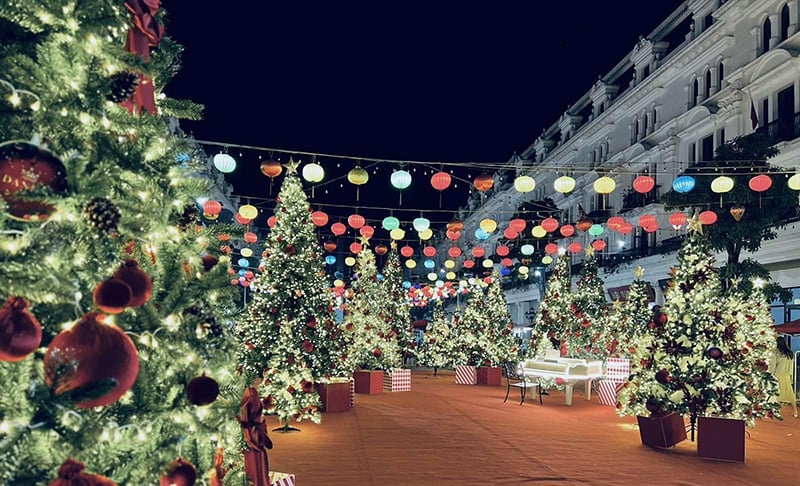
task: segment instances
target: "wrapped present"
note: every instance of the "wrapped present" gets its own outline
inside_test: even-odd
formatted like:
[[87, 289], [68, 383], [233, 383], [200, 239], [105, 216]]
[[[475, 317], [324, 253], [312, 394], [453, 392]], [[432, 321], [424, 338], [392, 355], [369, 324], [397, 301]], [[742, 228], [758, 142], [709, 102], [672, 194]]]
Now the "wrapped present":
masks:
[[606, 361], [606, 370], [605, 379], [610, 381], [619, 382], [627, 382], [630, 375], [630, 360], [626, 358], [608, 358]]
[[296, 486], [296, 482], [295, 475], [293, 474], [284, 473], [271, 471], [269, 474], [270, 484], [272, 486]]
[[372, 371], [368, 370], [359, 370], [354, 373], [355, 386], [354, 384], [355, 393], [364, 394], [375, 394], [383, 392], [383, 378], [384, 372], [381, 370]]
[[350, 387], [350, 396], [349, 406], [351, 409], [354, 405], [355, 387], [355, 383], [354, 378], [351, 377], [349, 381]]
[[411, 369], [396, 369], [391, 372], [384, 372], [383, 385], [384, 391], [389, 392], [402, 392], [411, 390]]
[[353, 400], [352, 394], [354, 390], [350, 379], [346, 378], [332, 378], [328, 383], [317, 383], [316, 387], [320, 397], [323, 412], [340, 412], [349, 410], [352, 406]]
[[745, 420], [699, 416], [697, 420], [697, 453], [700, 458], [739, 462], [745, 462]]
[[608, 380], [599, 380], [598, 385], [599, 402], [603, 405], [612, 406], [616, 406], [619, 391], [621, 390], [625, 383]]
[[671, 447], [687, 438], [685, 423], [683, 417], [673, 412], [668, 414], [649, 417], [637, 416], [637, 420], [641, 438], [643, 445], [652, 447], [665, 448]]
[[502, 376], [501, 367], [477, 367], [477, 379], [476, 384], [480, 385], [497, 386], [501, 386]]
[[455, 380], [456, 384], [467, 385], [475, 385], [477, 382], [477, 372], [476, 367], [463, 365], [459, 365], [455, 367]]

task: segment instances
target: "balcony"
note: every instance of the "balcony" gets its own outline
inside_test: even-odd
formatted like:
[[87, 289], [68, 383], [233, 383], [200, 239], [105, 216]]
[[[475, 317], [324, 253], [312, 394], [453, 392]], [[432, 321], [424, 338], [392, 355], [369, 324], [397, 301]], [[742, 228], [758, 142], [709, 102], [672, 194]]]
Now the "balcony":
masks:
[[781, 117], [756, 130], [756, 132], [766, 136], [772, 145], [780, 142], [793, 140], [800, 137], [800, 113], [796, 113], [793, 117], [789, 116]]

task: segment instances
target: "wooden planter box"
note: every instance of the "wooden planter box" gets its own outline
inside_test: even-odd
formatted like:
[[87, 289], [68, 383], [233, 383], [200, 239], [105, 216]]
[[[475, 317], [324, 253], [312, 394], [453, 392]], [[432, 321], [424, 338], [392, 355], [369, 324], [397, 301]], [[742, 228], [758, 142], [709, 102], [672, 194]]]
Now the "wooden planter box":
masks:
[[637, 418], [641, 438], [643, 445], [652, 447], [667, 448], [673, 446], [687, 438], [684, 420], [683, 417], [674, 413], [670, 413], [662, 416], [645, 417], [639, 416]]
[[740, 462], [745, 462], [745, 420], [710, 417], [698, 417], [697, 427], [698, 431], [697, 446], [698, 456], [703, 458], [727, 461]]
[[351, 381], [347, 380], [348, 381], [329, 383], [317, 383], [316, 387], [320, 397], [322, 405], [321, 408], [323, 412], [341, 412], [349, 410], [353, 401]]
[[501, 386], [502, 378], [502, 373], [500, 367], [477, 367], [477, 385], [497, 386]]
[[381, 370], [372, 371], [366, 370], [359, 370], [354, 373], [355, 387], [355, 393], [360, 394], [375, 394], [383, 392], [383, 382], [384, 372]]

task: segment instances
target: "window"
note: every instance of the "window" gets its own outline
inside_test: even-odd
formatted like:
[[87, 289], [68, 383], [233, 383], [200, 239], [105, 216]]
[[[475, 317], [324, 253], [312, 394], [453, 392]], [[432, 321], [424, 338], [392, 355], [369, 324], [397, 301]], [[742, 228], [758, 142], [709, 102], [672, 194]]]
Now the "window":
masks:
[[710, 12], [704, 19], [703, 24], [703, 30], [705, 30], [712, 26], [714, 20], [713, 16]]
[[688, 161], [690, 162], [689, 166], [694, 165], [693, 163], [696, 162], [696, 144], [692, 142], [689, 146], [688, 155]]
[[653, 108], [652, 113], [652, 124], [655, 130], [655, 127], [657, 123], [657, 112], [656, 108]]
[[718, 79], [718, 89], [722, 89], [724, 77], [724, 65], [722, 61], [720, 61], [718, 67], [717, 73]]
[[725, 142], [725, 128], [721, 128], [718, 133], [718, 141], [717, 146], [723, 145]]
[[709, 161], [713, 160], [714, 152], [713, 135], [709, 135], [702, 140], [701, 145], [701, 161]]
[[643, 68], [642, 74], [643, 72], [642, 79], [643, 79], [650, 75], [650, 67], [651, 66], [647, 65]]
[[697, 78], [695, 78], [692, 84], [690, 100], [690, 107], [692, 107], [696, 106], [697, 102], [698, 92], [699, 88], [699, 84]]
[[766, 126], [770, 119], [769, 114], [769, 105], [768, 98], [765, 98], [762, 102], [761, 119], [760, 117], [759, 124], [762, 126]]
[[761, 49], [761, 53], [767, 52], [771, 46], [769, 46], [771, 35], [772, 37], [771, 28], [771, 23], [768, 17], [764, 21], [762, 28]]
[[637, 117], [634, 122], [634, 126], [633, 137], [632, 143], [638, 140], [639, 134], [639, 121]]
[[646, 136], [649, 132], [651, 127], [650, 128], [649, 120], [649, 116], [646, 112], [643, 119], [644, 120], [644, 124], [643, 131]]
[[787, 39], [789, 35], [789, 26], [790, 22], [789, 7], [785, 4], [781, 10], [780, 23], [780, 34], [779, 41], [783, 41]]
[[710, 97], [712, 93], [711, 94], [712, 81], [712, 77], [710, 69], [706, 72], [705, 79], [705, 92], [706, 98]]

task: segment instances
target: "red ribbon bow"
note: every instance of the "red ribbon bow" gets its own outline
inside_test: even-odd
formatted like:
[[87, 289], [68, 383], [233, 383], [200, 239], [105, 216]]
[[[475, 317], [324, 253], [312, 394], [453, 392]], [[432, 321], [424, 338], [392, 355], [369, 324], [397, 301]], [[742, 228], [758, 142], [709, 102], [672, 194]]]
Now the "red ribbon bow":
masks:
[[[154, 16], [159, 9], [159, 0], [126, 0], [125, 6], [133, 15], [134, 26], [129, 29], [126, 44], [126, 51], [137, 55], [146, 61], [150, 61], [150, 47], [157, 46], [164, 34], [164, 28]], [[155, 97], [152, 79], [139, 73], [139, 83], [132, 97], [120, 104], [125, 107], [131, 112], [135, 111], [141, 114], [143, 109], [152, 114], [156, 114]]]
[[248, 387], [243, 394], [241, 408], [241, 415], [236, 417], [242, 427], [245, 441], [250, 448], [244, 452], [245, 473], [248, 479], [256, 486], [270, 486], [269, 475], [269, 464], [267, 450], [272, 448], [273, 444], [268, 435], [266, 422], [263, 417], [263, 407], [256, 388]]

